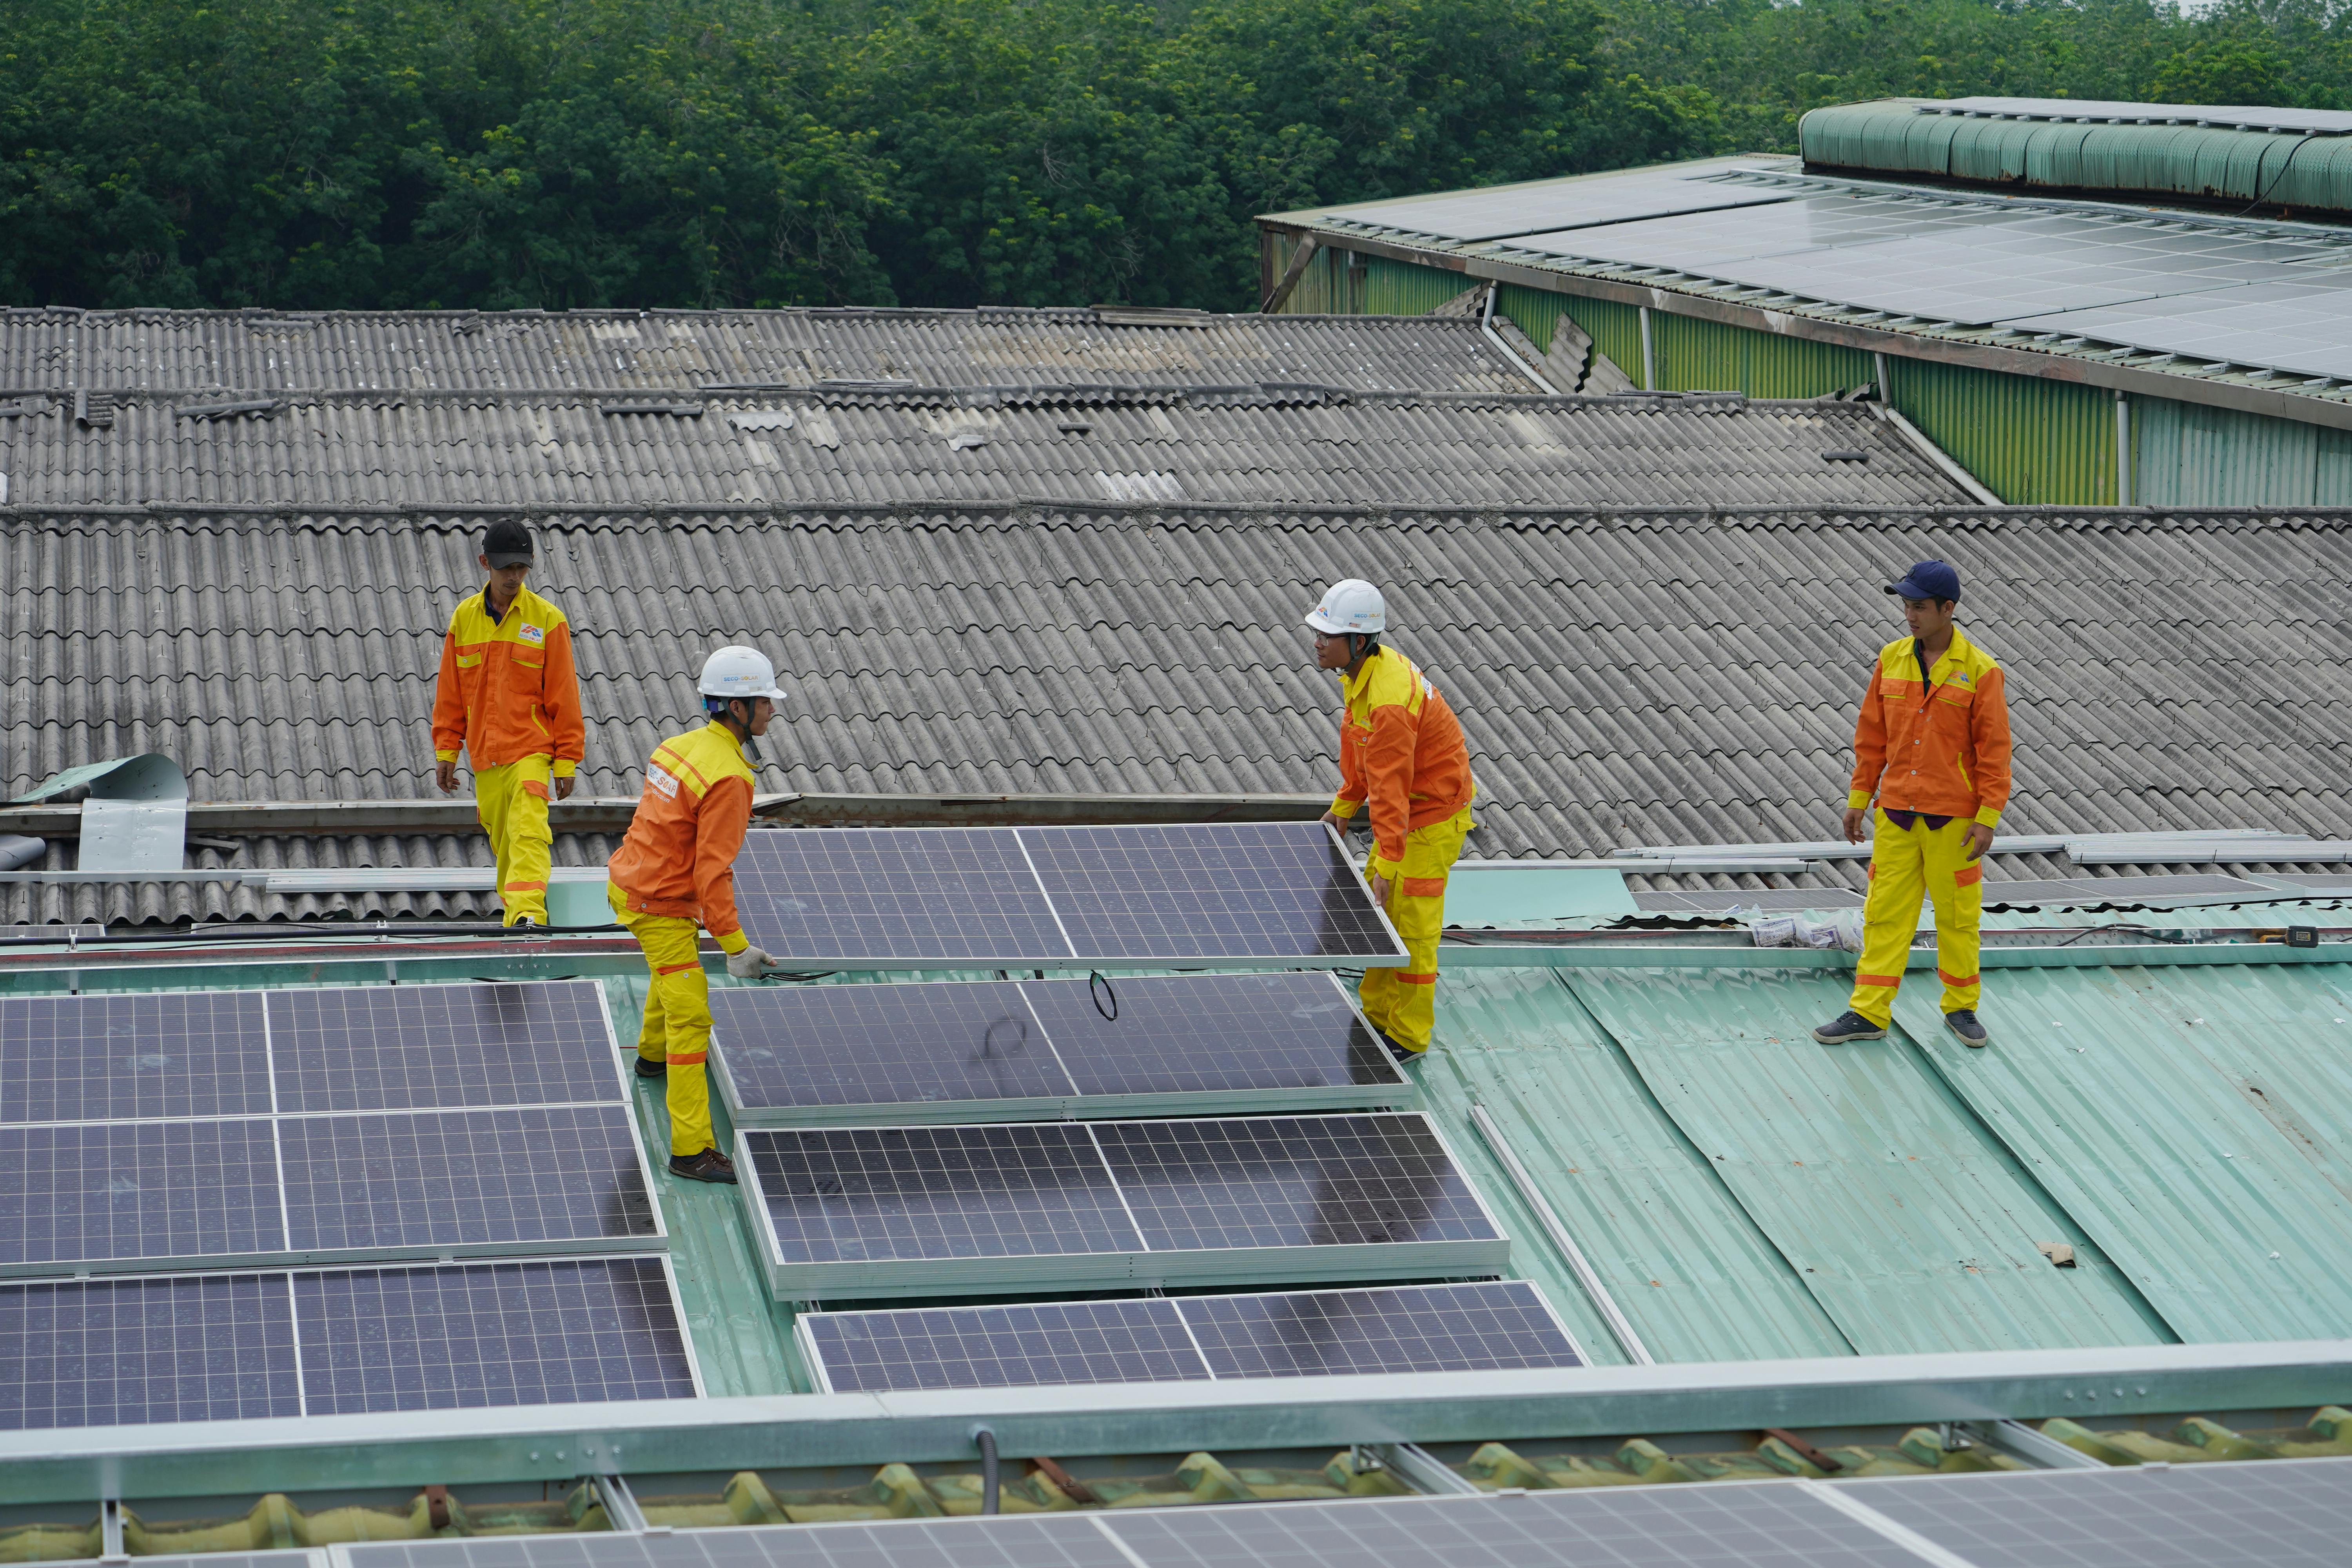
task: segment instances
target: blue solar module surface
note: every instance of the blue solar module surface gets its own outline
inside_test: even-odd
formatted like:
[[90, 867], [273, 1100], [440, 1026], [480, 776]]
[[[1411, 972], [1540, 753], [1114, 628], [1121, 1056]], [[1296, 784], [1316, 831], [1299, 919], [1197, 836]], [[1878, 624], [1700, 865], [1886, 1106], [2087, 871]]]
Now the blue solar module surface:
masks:
[[950, 959], [971, 955], [1063, 957], [1071, 952], [1013, 830], [812, 829], [750, 833], [735, 865], [738, 911], [753, 941], [776, 957], [820, 964], [856, 958]]
[[614, 1067], [614, 1047], [595, 983], [570, 982], [318, 988], [276, 991], [268, 994], [270, 1036], [278, 1079], [278, 1109], [284, 1113], [621, 1101], [625, 1095]]
[[741, 1104], [759, 1107], [885, 1104], [892, 1102], [1045, 1099], [1077, 1092], [1017, 984], [1008, 982], [719, 989], [711, 993], [715, 1046]]
[[1580, 1366], [1583, 1361], [1534, 1285], [1498, 1279], [1467, 1284], [807, 1314], [802, 1321], [829, 1386], [835, 1393]]
[[1107, 982], [1117, 1016], [1107, 1017], [1090, 982], [1018, 982], [1081, 1094], [1095, 1095], [1230, 1091], [1353, 1085], [1407, 1086], [1391, 1056], [1361, 1022], [1349, 998], [1328, 973], [1278, 973], [1171, 977], [1129, 976]]
[[1359, 1115], [1105, 1122], [1093, 1125], [1120, 1194], [1153, 1251], [1492, 1239], [1499, 1235], [1424, 1117], [1418, 1114]]
[[744, 1133], [779, 1246], [787, 1263], [1052, 1256], [1138, 1250], [1141, 1244], [1086, 1129], [1058, 1123], [923, 1128], [755, 1131]]
[[1164, 958], [1238, 959], [1301, 956], [1374, 958], [1402, 955], [1358, 878], [1320, 823], [1255, 823], [1146, 826], [1022, 828], [1020, 837], [1077, 957], [1087, 962]]
[[30, 1264], [232, 1256], [282, 1250], [285, 1245], [271, 1123], [264, 1119], [209, 1121], [114, 1123], [0, 1128], [0, 1264]]
[[651, 1237], [656, 1230], [626, 1106], [613, 1105], [284, 1119], [280, 1125], [288, 1220], [295, 1250], [490, 1245]]
[[287, 1276], [270, 1274], [0, 1285], [0, 1429], [13, 1430], [296, 1415], [301, 1413], [292, 1310]]
[[268, 1113], [271, 1108], [260, 994], [250, 993], [182, 993], [0, 998], [0, 1122], [19, 1123]]
[[696, 1393], [682, 1331], [662, 1263], [650, 1258], [298, 1273], [294, 1275], [309, 1413], [318, 1415], [688, 1397]]

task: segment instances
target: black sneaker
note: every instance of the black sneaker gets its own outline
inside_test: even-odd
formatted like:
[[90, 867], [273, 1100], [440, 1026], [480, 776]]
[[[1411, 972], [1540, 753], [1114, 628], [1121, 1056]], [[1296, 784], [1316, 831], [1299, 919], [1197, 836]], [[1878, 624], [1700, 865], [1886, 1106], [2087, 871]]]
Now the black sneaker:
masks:
[[730, 1159], [713, 1148], [689, 1158], [673, 1157], [668, 1163], [672, 1174], [693, 1180], [716, 1184], [735, 1184], [739, 1182], [736, 1170]]
[[1972, 1048], [1982, 1048], [1989, 1044], [1989, 1033], [1971, 1009], [1954, 1010], [1945, 1015], [1945, 1022], [1948, 1028], [1963, 1045]]
[[1865, 1040], [1879, 1040], [1886, 1037], [1886, 1027], [1874, 1024], [1855, 1012], [1849, 1010], [1830, 1023], [1812, 1030], [1812, 1037], [1820, 1044], [1830, 1045]]
[[656, 1079], [666, 1078], [667, 1060], [656, 1061], [640, 1056], [636, 1058], [635, 1069], [637, 1077], [647, 1079]]

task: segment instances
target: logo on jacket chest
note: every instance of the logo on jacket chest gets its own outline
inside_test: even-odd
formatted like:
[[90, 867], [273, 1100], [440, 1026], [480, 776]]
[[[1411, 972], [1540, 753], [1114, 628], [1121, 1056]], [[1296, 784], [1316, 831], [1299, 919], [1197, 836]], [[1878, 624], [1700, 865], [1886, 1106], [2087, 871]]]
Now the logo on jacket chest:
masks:
[[545, 639], [545, 628], [536, 625], [526, 623], [518, 628], [518, 638], [521, 642], [534, 646], [542, 646]]
[[679, 787], [679, 780], [658, 766], [648, 766], [647, 788], [667, 799], [675, 800]]

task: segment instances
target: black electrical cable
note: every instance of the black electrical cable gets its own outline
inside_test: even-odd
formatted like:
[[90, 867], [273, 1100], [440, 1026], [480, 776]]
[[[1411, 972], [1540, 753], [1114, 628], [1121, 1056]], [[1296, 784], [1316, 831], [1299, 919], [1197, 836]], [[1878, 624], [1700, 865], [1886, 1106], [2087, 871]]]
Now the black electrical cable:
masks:
[[[1090, 973], [1089, 984], [1090, 994], [1097, 1011], [1108, 1021], [1116, 1021], [1118, 1016], [1118, 1003], [1112, 983], [1097, 970]], [[1104, 999], [1108, 995], [1110, 1006], [1105, 1010]]]
[[982, 1510], [983, 1514], [992, 1515], [999, 1512], [1000, 1492], [1000, 1469], [998, 1450], [995, 1436], [990, 1428], [982, 1426], [974, 1433], [982, 1457], [983, 1493]]

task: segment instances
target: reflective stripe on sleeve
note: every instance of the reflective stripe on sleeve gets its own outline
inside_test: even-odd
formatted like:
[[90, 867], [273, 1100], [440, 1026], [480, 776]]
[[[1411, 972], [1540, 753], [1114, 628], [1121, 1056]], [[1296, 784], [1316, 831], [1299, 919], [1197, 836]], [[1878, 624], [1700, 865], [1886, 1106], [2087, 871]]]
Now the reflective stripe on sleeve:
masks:
[[655, 972], [657, 977], [667, 977], [673, 974], [698, 968], [700, 964], [698, 961], [667, 966], [657, 967]]

